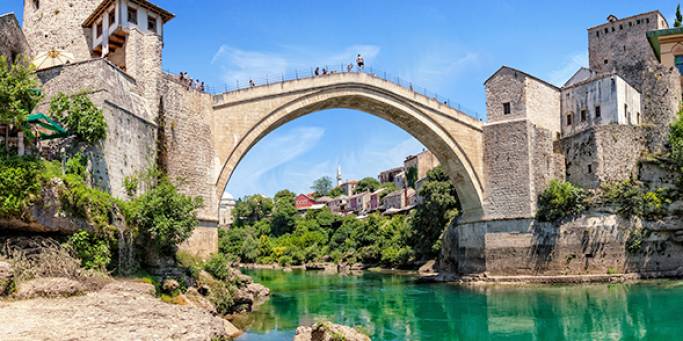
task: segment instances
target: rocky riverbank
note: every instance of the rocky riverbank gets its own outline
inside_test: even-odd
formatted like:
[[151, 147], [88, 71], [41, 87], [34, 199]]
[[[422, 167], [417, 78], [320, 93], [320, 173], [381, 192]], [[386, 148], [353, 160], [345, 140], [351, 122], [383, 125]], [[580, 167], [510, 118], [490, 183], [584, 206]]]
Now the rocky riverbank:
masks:
[[114, 280], [99, 290], [78, 296], [62, 298], [36, 298], [25, 300], [0, 299], [0, 334], [7, 340], [204, 340], [210, 340], [220, 338], [231, 338], [239, 335], [240, 331], [229, 322], [192, 303], [181, 305], [164, 303], [154, 296], [155, 287], [147, 283]]

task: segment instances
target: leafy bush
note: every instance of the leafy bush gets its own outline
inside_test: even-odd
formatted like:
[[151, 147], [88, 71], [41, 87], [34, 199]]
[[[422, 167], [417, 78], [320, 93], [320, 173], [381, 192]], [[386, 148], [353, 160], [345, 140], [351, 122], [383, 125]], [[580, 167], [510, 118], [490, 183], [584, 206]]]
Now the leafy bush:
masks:
[[630, 180], [603, 185], [603, 192], [602, 196], [606, 203], [616, 205], [618, 213], [625, 218], [629, 218], [633, 216], [641, 217], [650, 220], [655, 220], [664, 216], [667, 214], [668, 205], [671, 203], [670, 194], [668, 190], [661, 188], [651, 191], [647, 191], [640, 183]]
[[65, 163], [65, 171], [64, 169], [65, 174], [72, 174], [77, 176], [83, 179], [87, 179], [87, 159], [79, 152], [74, 155], [68, 159]]
[[630, 232], [628, 237], [626, 241], [626, 249], [631, 253], [635, 253], [639, 252], [642, 246], [643, 238], [643, 228], [633, 228]]
[[565, 217], [574, 216], [583, 212], [586, 208], [586, 191], [568, 182], [564, 181], [552, 180], [549, 185], [539, 197], [538, 204], [537, 219], [540, 221], [553, 222]]
[[19, 127], [25, 122], [28, 116], [39, 102], [41, 98], [39, 87], [39, 83], [33, 70], [23, 57], [14, 62], [11, 66], [4, 56], [0, 56], [0, 124], [10, 124]]
[[231, 274], [230, 267], [228, 260], [224, 254], [217, 253], [205, 263], [204, 268], [206, 271], [216, 278], [220, 280], [228, 280]]
[[65, 187], [60, 196], [62, 203], [63, 209], [74, 217], [84, 218], [90, 224], [100, 233], [105, 233], [110, 229], [113, 216], [113, 208], [118, 202], [108, 193], [98, 189], [88, 186], [80, 176], [72, 174], [68, 174], [63, 177]]
[[73, 234], [68, 240], [67, 245], [81, 261], [81, 266], [87, 269], [102, 271], [105, 271], [112, 259], [112, 254], [110, 248], [110, 242], [106, 239], [97, 237], [93, 234], [91, 234], [84, 230], [82, 230]]
[[175, 186], [166, 179], [161, 179], [158, 185], [131, 201], [127, 204], [126, 215], [129, 223], [138, 228], [142, 236], [148, 241], [154, 244], [159, 250], [168, 254], [174, 254], [176, 246], [189, 238], [194, 228], [198, 223], [196, 211], [202, 204], [202, 199], [189, 197], [178, 192]]
[[683, 167], [683, 110], [679, 111], [677, 120], [671, 125], [669, 135], [669, 142], [671, 150], [671, 158], [681, 167]]
[[107, 125], [102, 110], [96, 107], [88, 97], [83, 93], [72, 96], [68, 96], [62, 93], [59, 93], [51, 99], [49, 111], [51, 116], [60, 122], [64, 124], [69, 132], [76, 135], [78, 139], [90, 145], [93, 145], [106, 138], [107, 130]]
[[0, 217], [20, 217], [30, 204], [38, 197], [41, 187], [41, 176], [44, 166], [42, 162], [36, 159], [28, 157], [8, 156], [0, 153]]
[[130, 197], [132, 197], [136, 195], [139, 185], [138, 178], [135, 176], [128, 176], [124, 178], [124, 188], [126, 192], [126, 194]]

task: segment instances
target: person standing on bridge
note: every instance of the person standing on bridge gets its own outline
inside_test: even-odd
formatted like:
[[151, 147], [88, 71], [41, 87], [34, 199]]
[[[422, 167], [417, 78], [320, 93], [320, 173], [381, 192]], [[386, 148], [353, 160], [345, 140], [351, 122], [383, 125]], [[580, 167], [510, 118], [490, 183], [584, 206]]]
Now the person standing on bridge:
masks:
[[352, 72], [353, 66], [352, 62], [351, 64], [350, 62], [347, 66], [347, 72]]
[[363, 71], [364, 67], [364, 58], [360, 55], [362, 54], [358, 54], [356, 60], [356, 61], [358, 68], [359, 71]]
[[320, 74], [320, 70], [319, 67], [316, 67], [314, 71], [314, 75], [317, 76], [321, 75]]

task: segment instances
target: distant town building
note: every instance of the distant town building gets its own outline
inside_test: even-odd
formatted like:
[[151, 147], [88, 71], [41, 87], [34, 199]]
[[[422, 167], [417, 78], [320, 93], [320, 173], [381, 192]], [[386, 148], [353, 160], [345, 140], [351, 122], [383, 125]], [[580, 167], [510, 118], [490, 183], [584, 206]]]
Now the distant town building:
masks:
[[341, 188], [344, 195], [349, 196], [353, 195], [358, 184], [358, 180], [349, 180], [347, 181], [342, 183], [338, 186]]
[[415, 204], [415, 190], [411, 188], [405, 188], [390, 193], [385, 196], [383, 200], [384, 214], [388, 215], [397, 213], [407, 211], [413, 208]]
[[376, 211], [382, 209], [382, 205], [381, 196], [385, 191], [386, 193], [386, 189], [382, 188], [375, 191], [370, 194], [370, 200], [368, 210], [370, 212]]
[[344, 195], [343, 195], [336, 197], [327, 203], [328, 208], [334, 213], [340, 214], [344, 214], [347, 211], [348, 197]]
[[408, 182], [407, 180], [405, 171], [402, 171], [394, 176], [394, 180], [393, 181], [394, 185], [398, 188], [403, 188], [408, 187]]
[[371, 192], [363, 192], [350, 196], [349, 199], [348, 206], [348, 210], [357, 214], [362, 214], [367, 212], [370, 206], [370, 200]]
[[380, 172], [378, 176], [378, 179], [380, 183], [393, 183], [396, 177], [404, 171], [403, 167], [396, 167]]
[[406, 173], [406, 177], [408, 176], [413, 168], [416, 170], [416, 176], [415, 180], [418, 180], [426, 176], [428, 171], [434, 168], [439, 165], [439, 161], [434, 155], [434, 154], [427, 150], [424, 150], [423, 152], [413, 155], [407, 157], [404, 162], [404, 168]]
[[299, 210], [305, 210], [309, 208], [314, 205], [320, 203], [316, 201], [311, 194], [300, 194], [296, 196], [295, 201], [295, 205], [298, 211]]
[[236, 202], [232, 195], [227, 192], [225, 192], [222, 197], [219, 204], [219, 227], [229, 227], [233, 224], [233, 219], [232, 212], [235, 206]]

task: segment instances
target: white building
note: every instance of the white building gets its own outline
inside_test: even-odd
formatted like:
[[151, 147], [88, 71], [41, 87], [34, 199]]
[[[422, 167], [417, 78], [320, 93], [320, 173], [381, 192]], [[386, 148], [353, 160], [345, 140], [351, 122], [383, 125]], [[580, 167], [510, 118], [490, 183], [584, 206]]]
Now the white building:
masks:
[[623, 79], [614, 73], [596, 74], [582, 67], [561, 89], [561, 110], [562, 114], [561, 131], [562, 137], [570, 136], [595, 126], [612, 124], [633, 125], [640, 125], [641, 101], [641, 94]]
[[233, 221], [232, 211], [235, 206], [236, 202], [232, 195], [226, 192], [225, 192], [222, 197], [220, 201], [219, 208], [219, 226], [224, 227], [229, 227], [232, 225]]

